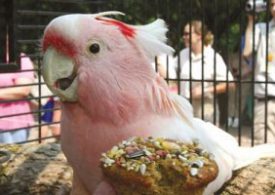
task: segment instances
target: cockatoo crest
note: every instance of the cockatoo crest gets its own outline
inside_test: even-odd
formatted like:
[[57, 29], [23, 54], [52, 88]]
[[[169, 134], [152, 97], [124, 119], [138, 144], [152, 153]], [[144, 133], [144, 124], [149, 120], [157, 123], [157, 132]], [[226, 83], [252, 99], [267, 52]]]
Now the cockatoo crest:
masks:
[[146, 25], [141, 25], [137, 26], [133, 25], [129, 25], [120, 21], [113, 19], [104, 17], [102, 16], [111, 15], [124, 15], [122, 12], [112, 11], [108, 12], [104, 12], [93, 15], [96, 18], [108, 24], [112, 25], [117, 26], [123, 35], [128, 38], [135, 38], [136, 41], [138, 45], [140, 45], [149, 59], [153, 59], [154, 57], [159, 55], [162, 54], [172, 54], [174, 51], [174, 49], [166, 44], [165, 42], [167, 41], [166, 33], [168, 30], [164, 20], [160, 19], [158, 19], [151, 23]]

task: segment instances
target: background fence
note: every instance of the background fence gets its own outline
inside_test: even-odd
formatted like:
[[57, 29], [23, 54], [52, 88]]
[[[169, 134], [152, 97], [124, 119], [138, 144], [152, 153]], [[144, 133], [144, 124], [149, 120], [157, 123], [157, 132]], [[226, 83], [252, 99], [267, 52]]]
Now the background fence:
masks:
[[[188, 21], [194, 19], [198, 19], [204, 22], [215, 35], [213, 46], [217, 52], [221, 54], [227, 65], [227, 71], [231, 71], [235, 77], [233, 81], [226, 80], [226, 84], [235, 83], [236, 87], [233, 91], [228, 88], [224, 94], [214, 94], [216, 100], [220, 106], [220, 116], [218, 119], [222, 128], [236, 136], [240, 144], [254, 145], [253, 111], [254, 105], [253, 85], [254, 80], [251, 69], [243, 59], [241, 53], [243, 37], [246, 25], [246, 13], [244, 9], [247, 0], [177, 0], [154, 0], [150, 1], [144, 0], [61, 0], [0, 0], [1, 5], [0, 10], [0, 29], [1, 53], [0, 68], [0, 72], [9, 72], [17, 70], [19, 66], [18, 60], [20, 52], [24, 52], [27, 56], [31, 58], [34, 64], [34, 68], [26, 71], [32, 71], [36, 76], [36, 82], [30, 85], [34, 91], [26, 100], [37, 103], [31, 113], [35, 117], [35, 121], [30, 127], [31, 138], [27, 142], [40, 141], [54, 137], [50, 135], [46, 137], [42, 138], [41, 131], [42, 127], [49, 124], [41, 122], [41, 117], [45, 111], [42, 109], [43, 101], [53, 96], [50, 94], [43, 94], [43, 89], [45, 85], [40, 76], [41, 61], [42, 57], [40, 51], [40, 39], [43, 33], [45, 26], [54, 18], [60, 15], [71, 13], [93, 13], [110, 10], [117, 10], [126, 13], [125, 17], [120, 16], [116, 18], [132, 24], [142, 24], [150, 22], [159, 17], [164, 19], [167, 23], [169, 28], [168, 36], [170, 45], [174, 47], [177, 55], [183, 47], [182, 36], [183, 26]], [[267, 10], [258, 15], [259, 20], [268, 21], [270, 17]], [[175, 82], [180, 85], [180, 78], [166, 78], [168, 83]], [[0, 120], [13, 116], [0, 114]], [[6, 103], [12, 100], [0, 100], [0, 103]], [[268, 141], [268, 137], [264, 137], [262, 142]], [[6, 86], [1, 88], [16, 87], [14, 86]], [[19, 113], [16, 115], [23, 115], [28, 113]], [[5, 56], [8, 51], [9, 59]], [[59, 110], [59, 107], [55, 107], [54, 110]], [[52, 123], [58, 124], [59, 120]], [[165, 65], [169, 71], [168, 64]]]

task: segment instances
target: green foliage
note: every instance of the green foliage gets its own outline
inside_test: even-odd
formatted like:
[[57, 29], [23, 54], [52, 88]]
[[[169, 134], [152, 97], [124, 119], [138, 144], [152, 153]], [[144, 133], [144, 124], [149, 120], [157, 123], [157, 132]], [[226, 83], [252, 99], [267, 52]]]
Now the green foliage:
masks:
[[[117, 18], [131, 24], [143, 24], [151, 22], [157, 18], [163, 18], [166, 22], [169, 28], [168, 36], [170, 45], [178, 51], [183, 48], [182, 39], [182, 28], [187, 22], [193, 19], [199, 19], [205, 22], [205, 23], [213, 33], [215, 37], [214, 47], [219, 51], [224, 52], [230, 52], [239, 48], [241, 36], [244, 32], [246, 24], [245, 22], [246, 16], [244, 9], [245, 4], [247, 0], [149, 0], [103, 0], [99, 1], [89, 0], [80, 0], [76, 1], [70, 0], [63, 1], [59, 0], [40, 0], [38, 4], [35, 0], [27, 0], [21, 1], [17, 0], [17, 10], [26, 10], [37, 11], [40, 13], [34, 14], [16, 15], [16, 21], [18, 24], [37, 25], [37, 28], [31, 29], [19, 29], [17, 38], [24, 40], [40, 39], [44, 28], [47, 23], [56, 16], [68, 13], [92, 13], [110, 10], [115, 10], [124, 12], [126, 16], [118, 16]], [[37, 44], [24, 44], [19, 44], [20, 50], [31, 52], [37, 52]], [[262, 13], [259, 18], [264, 18], [265, 13]], [[46, 11], [50, 14], [45, 14]]]
[[[244, 33], [246, 25], [246, 13], [244, 9], [247, 0], [150, 0], [152, 1], [144, 0], [110, 0], [108, 3], [109, 9], [118, 10], [127, 13], [125, 17], [118, 18], [126, 22], [134, 24], [141, 24], [148, 23], [159, 17], [164, 19], [167, 22], [169, 29], [168, 35], [169, 39], [169, 44], [173, 46], [178, 51], [183, 48], [182, 40], [182, 31], [184, 24], [191, 20], [196, 19], [204, 21], [205, 23], [215, 36], [215, 42], [214, 47], [222, 53], [233, 52], [240, 48], [240, 44], [241, 38]], [[263, 19], [265, 13], [261, 13], [259, 18]]]

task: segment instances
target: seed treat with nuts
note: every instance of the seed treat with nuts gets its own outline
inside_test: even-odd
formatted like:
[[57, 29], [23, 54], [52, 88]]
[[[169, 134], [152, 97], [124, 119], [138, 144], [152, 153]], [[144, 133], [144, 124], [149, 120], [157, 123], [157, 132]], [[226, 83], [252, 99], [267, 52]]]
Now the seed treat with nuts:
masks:
[[110, 150], [102, 154], [101, 163], [101, 167], [105, 176], [114, 187], [118, 195], [201, 195], [208, 183], [215, 179], [218, 173], [218, 169], [217, 165], [213, 159], [213, 155], [199, 148], [197, 141], [191, 144], [187, 144], [173, 140], [161, 138], [145, 138], [135, 137], [124, 141], [115, 146]]

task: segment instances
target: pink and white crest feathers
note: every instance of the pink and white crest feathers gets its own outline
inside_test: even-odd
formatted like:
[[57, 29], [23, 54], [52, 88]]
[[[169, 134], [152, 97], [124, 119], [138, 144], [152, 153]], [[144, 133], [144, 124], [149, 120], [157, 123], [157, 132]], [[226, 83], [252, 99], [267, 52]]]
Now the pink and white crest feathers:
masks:
[[[167, 39], [166, 34], [168, 30], [168, 29], [164, 20], [160, 19], [158, 19], [151, 23], [146, 25], [129, 25], [124, 23], [117, 20], [112, 19], [108, 18], [107, 20], [105, 17], [105, 21], [113, 22], [113, 25], [117, 25], [119, 27], [125, 27], [130, 29], [125, 31], [127, 32], [131, 31], [130, 34], [134, 38], [136, 39], [138, 45], [139, 44], [144, 50], [146, 55], [151, 59], [161, 54], [172, 54], [174, 51], [174, 49], [166, 44]], [[103, 16], [120, 14], [124, 15], [123, 13], [119, 12], [103, 12], [101, 13], [93, 15], [97, 18], [99, 18]], [[122, 34], [124, 32], [122, 31], [126, 29], [121, 28]]]

